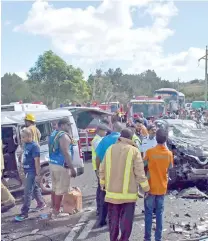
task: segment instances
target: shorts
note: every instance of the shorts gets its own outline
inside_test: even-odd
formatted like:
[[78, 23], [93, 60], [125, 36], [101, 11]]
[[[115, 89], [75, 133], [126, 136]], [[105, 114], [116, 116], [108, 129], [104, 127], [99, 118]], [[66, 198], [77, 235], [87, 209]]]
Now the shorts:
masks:
[[70, 190], [70, 179], [71, 177], [70, 170], [58, 165], [54, 164], [50, 164], [50, 169], [52, 184], [52, 191], [55, 192], [56, 195], [64, 195], [64, 194], [69, 192]]

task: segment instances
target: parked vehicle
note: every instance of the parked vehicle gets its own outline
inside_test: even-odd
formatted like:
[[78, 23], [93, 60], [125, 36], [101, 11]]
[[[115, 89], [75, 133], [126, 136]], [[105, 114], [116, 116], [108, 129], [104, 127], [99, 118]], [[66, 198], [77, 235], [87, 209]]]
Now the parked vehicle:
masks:
[[41, 102], [26, 103], [18, 102], [14, 102], [12, 103], [11, 103], [7, 105], [1, 105], [1, 110], [2, 112], [9, 111], [39, 111], [44, 110], [42, 111], [48, 110], [48, 107]]
[[81, 149], [84, 155], [84, 159], [87, 160], [91, 159], [91, 142], [94, 137], [96, 133], [96, 129], [100, 122], [101, 123], [104, 119], [108, 118], [110, 123], [111, 123], [111, 119], [110, 118], [113, 114], [114, 113], [107, 112], [98, 108], [94, 107], [76, 107], [73, 106], [69, 107], [64, 107], [60, 109], [65, 109], [70, 111], [72, 114], [74, 118], [77, 125], [79, 134], [80, 140]]
[[134, 119], [138, 118], [143, 112], [144, 117], [148, 119], [156, 119], [162, 116], [165, 112], [165, 101], [157, 97], [146, 97], [140, 96], [133, 99], [129, 101], [128, 107], [127, 120], [130, 119]]
[[204, 128], [199, 129], [195, 121], [190, 120], [168, 119], [164, 119], [155, 121], [156, 126], [167, 130], [169, 134], [167, 145], [170, 150], [174, 152], [174, 167], [170, 170], [169, 177], [169, 185], [175, 184], [179, 182], [185, 182], [189, 181], [194, 182], [202, 181], [207, 183], [208, 179], [208, 129]]
[[[23, 172], [22, 166], [19, 161], [21, 150], [22, 145], [20, 135], [21, 130], [24, 126], [24, 119], [26, 112], [1, 112], [1, 123], [2, 141], [4, 146], [3, 150], [5, 165], [5, 169], [3, 175], [5, 185], [9, 188], [11, 192], [22, 190], [23, 188], [24, 173]], [[74, 152], [73, 165], [77, 170], [77, 174], [80, 175], [84, 173], [84, 167], [83, 158], [80, 145], [78, 131], [75, 121], [70, 111], [64, 110], [47, 110], [49, 111], [33, 112], [36, 118], [36, 127], [40, 130], [41, 134], [40, 146], [41, 154], [40, 158], [41, 162], [41, 178], [40, 185], [43, 193], [49, 193], [51, 190], [51, 181], [49, 169], [48, 137], [53, 130], [54, 122], [58, 122], [59, 119], [64, 118], [69, 118], [70, 122], [72, 123], [71, 128], [71, 135], [75, 142], [74, 147]]]
[[208, 105], [206, 108], [205, 103], [205, 101], [193, 101], [192, 104], [192, 106], [191, 106], [193, 110], [196, 110], [201, 108], [206, 109], [208, 109]]

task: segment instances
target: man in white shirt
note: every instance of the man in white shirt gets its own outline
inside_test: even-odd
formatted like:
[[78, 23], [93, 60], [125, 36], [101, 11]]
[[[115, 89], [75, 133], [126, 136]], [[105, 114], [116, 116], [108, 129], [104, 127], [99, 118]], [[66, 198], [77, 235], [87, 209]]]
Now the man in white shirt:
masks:
[[153, 124], [152, 124], [147, 127], [148, 133], [149, 135], [142, 140], [141, 148], [141, 152], [143, 158], [144, 157], [147, 150], [156, 146], [157, 145], [156, 136], [156, 126]]

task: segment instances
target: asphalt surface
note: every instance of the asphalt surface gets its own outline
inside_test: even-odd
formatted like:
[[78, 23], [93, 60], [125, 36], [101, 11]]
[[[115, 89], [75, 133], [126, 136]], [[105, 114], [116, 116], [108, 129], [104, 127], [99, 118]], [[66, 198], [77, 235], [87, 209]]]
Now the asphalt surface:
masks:
[[[85, 172], [83, 175], [72, 180], [72, 186], [76, 186], [81, 189], [83, 196], [83, 211], [79, 213], [56, 220], [41, 220], [40, 215], [49, 213], [50, 201], [50, 196], [44, 196], [48, 206], [43, 212], [30, 214], [29, 219], [28, 219], [20, 223], [15, 222], [14, 219], [15, 215], [19, 214], [21, 207], [21, 203], [7, 212], [2, 214], [2, 223], [1, 228], [2, 232], [2, 236], [1, 240], [9, 241], [14, 240], [26, 241], [31, 240], [45, 241], [49, 240], [58, 241], [74, 241], [78, 240], [103, 241], [109, 241], [109, 235], [107, 227], [100, 229], [95, 229], [94, 227], [96, 222], [95, 207], [96, 178], [94, 172], [93, 174], [91, 163], [85, 163]], [[167, 196], [165, 202], [164, 224], [163, 233], [163, 240], [178, 241], [185, 239], [191, 234], [198, 237], [200, 232], [192, 228], [196, 222], [197, 226], [201, 220], [208, 220], [208, 200], [193, 200], [177, 198], [172, 194]], [[133, 229], [130, 241], [142, 241], [144, 232], [144, 215], [142, 214], [143, 204], [143, 199], [139, 199], [137, 203]], [[181, 230], [175, 230], [180, 233], [174, 232], [173, 227], [174, 223], [176, 228], [178, 223], [182, 225], [187, 224], [193, 229], [189, 231]], [[36, 236], [22, 237], [24, 236], [32, 233], [36, 233]], [[152, 240], [154, 240], [154, 233], [152, 233]], [[31, 205], [35, 208], [35, 202]], [[154, 230], [155, 223], [153, 227]]]

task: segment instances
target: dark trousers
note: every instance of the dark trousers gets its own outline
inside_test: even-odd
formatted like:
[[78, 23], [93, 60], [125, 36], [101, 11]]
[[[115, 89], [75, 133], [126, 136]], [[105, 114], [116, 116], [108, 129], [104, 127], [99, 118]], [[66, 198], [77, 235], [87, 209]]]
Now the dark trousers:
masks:
[[24, 214], [28, 214], [28, 213], [31, 203], [33, 196], [37, 202], [38, 205], [42, 205], [44, 203], [44, 199], [43, 198], [39, 187], [36, 182], [35, 178], [35, 174], [33, 173], [26, 173], [25, 183], [24, 196], [24, 201], [23, 205], [21, 209], [21, 213]]
[[96, 173], [96, 176], [98, 180], [98, 184], [96, 193], [96, 197], [97, 211], [98, 216], [99, 215], [100, 209], [100, 195], [101, 189], [99, 181], [99, 178]]
[[[135, 203], [115, 204], [108, 203], [108, 211], [109, 223], [110, 237], [110, 241], [128, 241], [130, 237], [132, 229], [134, 216], [135, 208]], [[120, 227], [121, 235], [120, 239], [118, 239], [119, 233], [119, 225]]]
[[99, 208], [99, 224], [103, 225], [104, 224], [106, 223], [106, 219], [108, 214], [108, 203], [105, 202], [105, 198], [106, 192], [101, 190], [100, 189], [99, 202], [100, 200], [99, 205], [100, 205]]

